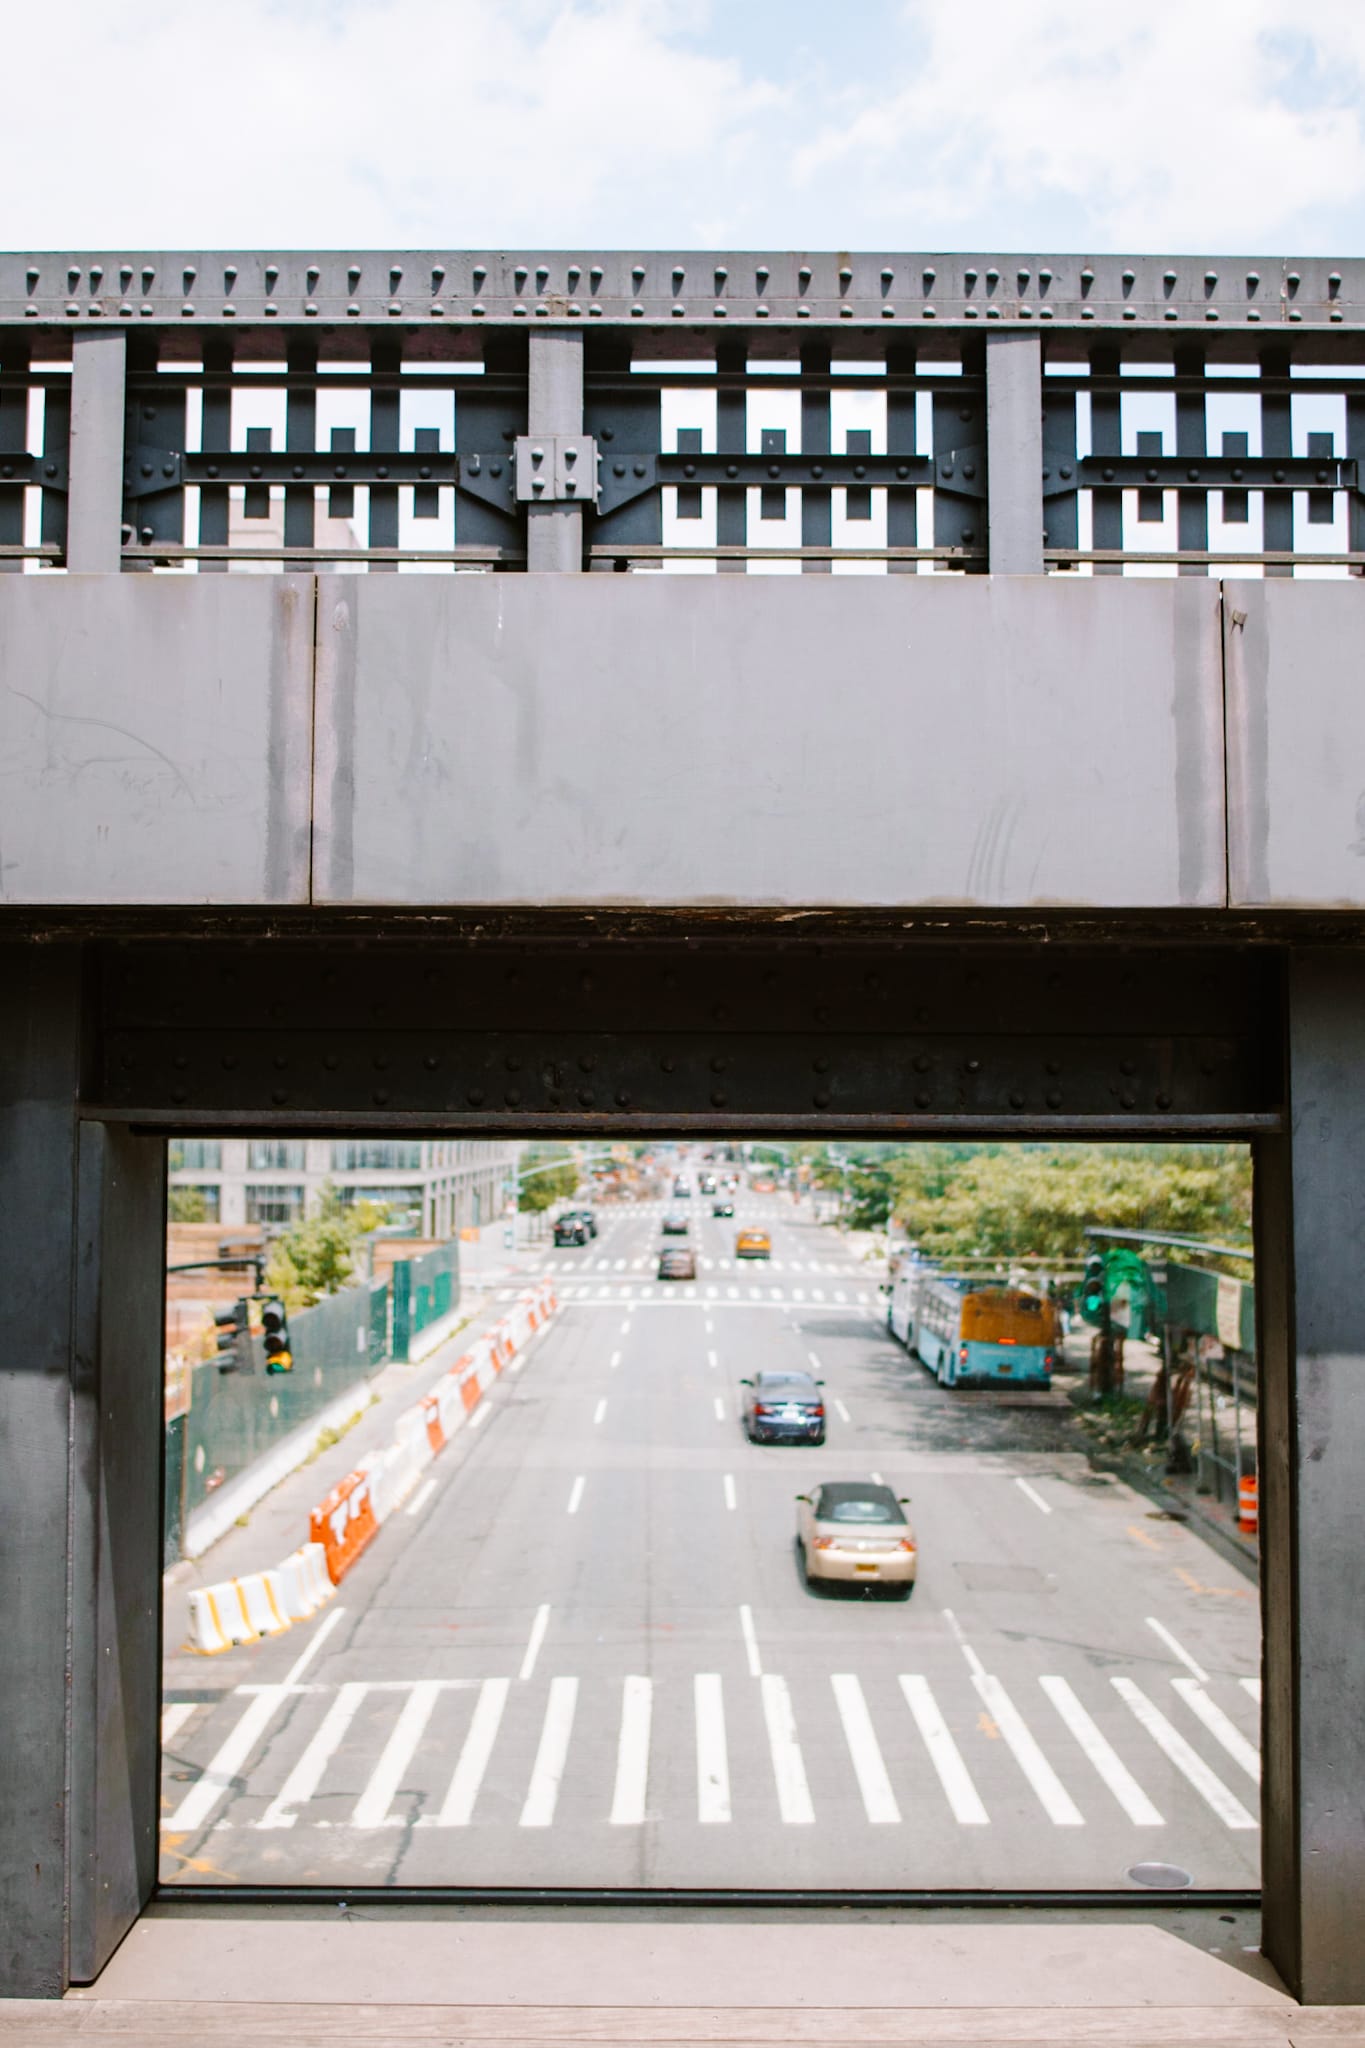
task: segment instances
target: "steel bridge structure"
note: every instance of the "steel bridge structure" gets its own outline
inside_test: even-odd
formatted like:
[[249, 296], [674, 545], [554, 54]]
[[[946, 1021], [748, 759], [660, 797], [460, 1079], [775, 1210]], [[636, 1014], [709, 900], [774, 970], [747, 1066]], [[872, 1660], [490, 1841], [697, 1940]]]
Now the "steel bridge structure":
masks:
[[155, 1891], [165, 1137], [177, 1133], [643, 1133], [1246, 1137], [1256, 1154], [1264, 1651], [1264, 1949], [1306, 2001], [1365, 2001], [1365, 1631], [1362, 1620], [1365, 1333], [1355, 1299], [1365, 1240], [1365, 264], [1304, 259], [648, 252], [81, 253], [0, 255], [0, 1234], [6, 1565], [0, 1579], [0, 1993], [49, 1994], [91, 1979]]

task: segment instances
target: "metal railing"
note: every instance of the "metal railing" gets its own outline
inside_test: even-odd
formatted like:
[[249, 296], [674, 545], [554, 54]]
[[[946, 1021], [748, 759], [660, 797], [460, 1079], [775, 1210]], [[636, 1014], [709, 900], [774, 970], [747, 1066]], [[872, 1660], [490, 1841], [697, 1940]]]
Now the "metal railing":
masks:
[[1345, 575], [1365, 569], [1365, 263], [1127, 259], [611, 254], [498, 254], [0, 257], [0, 568], [213, 572], [337, 567], [359, 572], [581, 570], [940, 574], [946, 572]]

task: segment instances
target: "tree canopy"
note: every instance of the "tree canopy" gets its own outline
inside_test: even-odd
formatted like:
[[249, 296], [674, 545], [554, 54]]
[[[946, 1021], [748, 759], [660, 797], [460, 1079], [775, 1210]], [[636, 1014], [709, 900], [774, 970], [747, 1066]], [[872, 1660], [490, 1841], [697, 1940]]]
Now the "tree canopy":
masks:
[[292, 1310], [306, 1307], [346, 1286], [353, 1278], [356, 1240], [384, 1224], [390, 1212], [388, 1206], [365, 1201], [345, 1205], [331, 1182], [323, 1186], [318, 1208], [275, 1238], [266, 1270], [267, 1286]]
[[531, 1173], [520, 1182], [519, 1207], [523, 1213], [536, 1213], [552, 1207], [556, 1201], [570, 1197], [576, 1192], [581, 1175], [577, 1158], [568, 1148], [561, 1146], [533, 1146], [527, 1148], [521, 1170], [525, 1174], [528, 1168], [544, 1169]]
[[847, 1185], [849, 1218], [855, 1227], [880, 1228], [893, 1216], [906, 1235], [933, 1258], [1034, 1255], [1067, 1264], [1084, 1258], [1086, 1226], [1158, 1231], [1249, 1244], [1251, 1227], [1251, 1162], [1248, 1148], [1233, 1145], [927, 1144], [842, 1150], [813, 1169], [819, 1185]]

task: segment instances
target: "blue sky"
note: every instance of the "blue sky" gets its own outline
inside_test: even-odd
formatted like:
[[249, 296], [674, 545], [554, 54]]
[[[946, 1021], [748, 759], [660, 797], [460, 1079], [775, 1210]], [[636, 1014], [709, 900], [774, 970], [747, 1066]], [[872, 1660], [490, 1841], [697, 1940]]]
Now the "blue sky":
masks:
[[[5, 240], [12, 247], [419, 246], [826, 247], [1359, 254], [1365, 217], [1365, 0], [1145, 0], [1142, 10], [1110, 10], [1089, 0], [601, 0], [237, 0], [226, 10], [195, 0], [144, 0], [133, 10], [94, 0], [65, 0], [58, 15], [27, 8], [6, 29], [11, 77], [54, 83], [13, 96], [0, 137]], [[60, 72], [52, 70], [53, 21], [62, 39]]]

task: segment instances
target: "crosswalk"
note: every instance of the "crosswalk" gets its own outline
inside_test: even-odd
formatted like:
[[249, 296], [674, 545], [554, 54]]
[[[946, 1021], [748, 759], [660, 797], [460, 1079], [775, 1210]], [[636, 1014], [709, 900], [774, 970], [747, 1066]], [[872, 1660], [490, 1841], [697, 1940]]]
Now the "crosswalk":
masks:
[[[873, 1286], [787, 1285], [769, 1280], [770, 1267], [758, 1268], [761, 1279], [750, 1272], [733, 1281], [660, 1282], [630, 1279], [609, 1271], [586, 1278], [587, 1268], [579, 1267], [577, 1279], [555, 1279], [556, 1293], [561, 1304], [616, 1303], [671, 1303], [699, 1301], [721, 1306], [784, 1305], [861, 1309], [880, 1319], [884, 1314], [884, 1298]], [[515, 1288], [507, 1286], [492, 1291], [492, 1298], [497, 1305], [509, 1304], [519, 1297]], [[655, 1261], [649, 1261], [649, 1271], [655, 1271]]]
[[[694, 1822], [713, 1829], [745, 1817], [801, 1829], [862, 1818], [876, 1828], [947, 1822], [973, 1829], [1021, 1819], [1063, 1830], [1113, 1822], [1117, 1811], [1136, 1829], [1159, 1829], [1197, 1809], [1220, 1829], [1242, 1834], [1256, 1829], [1258, 1682], [1093, 1674], [1072, 1680], [1055, 1672], [1003, 1679], [978, 1667], [957, 1674], [804, 1672], [797, 1681], [763, 1669], [755, 1655], [749, 1674], [554, 1675], [543, 1681], [437, 1678], [243, 1686], [220, 1702], [166, 1701], [162, 1725], [168, 1793], [161, 1828], [178, 1840], [223, 1827], [273, 1833], [312, 1826], [366, 1832], [403, 1827], [454, 1829], [488, 1825], [540, 1830], [602, 1821], [617, 1829]], [[186, 1788], [191, 1753], [203, 1760]]]
[[[840, 1278], [847, 1282], [868, 1281], [869, 1267], [844, 1260], [758, 1259], [701, 1255], [697, 1261], [700, 1271], [752, 1274], [796, 1273]], [[589, 1250], [575, 1256], [552, 1257], [545, 1260], [543, 1270], [553, 1276], [580, 1277], [588, 1273], [621, 1275], [653, 1270], [657, 1263], [657, 1252], [631, 1257], [593, 1256]]]

